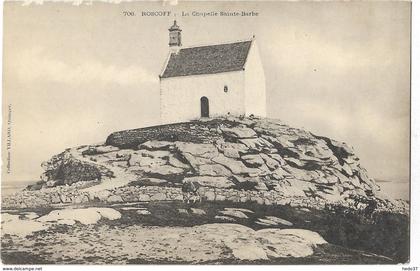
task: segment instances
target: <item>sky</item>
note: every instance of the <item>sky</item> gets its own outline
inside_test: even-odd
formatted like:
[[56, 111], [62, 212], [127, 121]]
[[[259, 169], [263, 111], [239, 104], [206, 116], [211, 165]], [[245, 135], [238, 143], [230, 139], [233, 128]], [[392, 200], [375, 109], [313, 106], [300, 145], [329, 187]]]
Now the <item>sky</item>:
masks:
[[[372, 177], [390, 180], [407, 180], [409, 175], [410, 71], [410, 2], [342, 2], [193, 2], [130, 2], [117, 4], [89, 2], [76, 5], [69, 3], [51, 3], [23, 5], [17, 1], [4, 3], [3, 117], [6, 121], [10, 117], [11, 123], [3, 122], [3, 146], [7, 141], [6, 130], [10, 127], [10, 174], [6, 173], [6, 152], [3, 148], [3, 176], [6, 181], [21, 181], [36, 180], [42, 172], [41, 163], [69, 147], [104, 142], [107, 136], [114, 131], [149, 126], [159, 123], [159, 76], [168, 53], [168, 29], [175, 18], [182, 29], [183, 46], [249, 39], [255, 34], [266, 76], [268, 117], [278, 119], [294, 127], [304, 128], [314, 133], [345, 142], [352, 146]], [[235, 16], [181, 16], [182, 12], [240, 11], [258, 11], [258, 16], [247, 17]], [[170, 16], [141, 16], [146, 11], [171, 11]], [[134, 11], [135, 16], [125, 16], [123, 11]]]

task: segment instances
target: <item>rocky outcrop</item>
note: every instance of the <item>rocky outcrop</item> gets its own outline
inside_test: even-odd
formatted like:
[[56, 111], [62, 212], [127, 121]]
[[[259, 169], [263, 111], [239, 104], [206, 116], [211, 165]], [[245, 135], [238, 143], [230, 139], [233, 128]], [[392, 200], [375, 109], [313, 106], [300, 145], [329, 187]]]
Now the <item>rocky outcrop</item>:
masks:
[[[45, 171], [42, 177], [42, 181], [29, 189], [47, 188], [84, 181], [95, 181], [108, 184], [103, 190], [111, 191], [116, 187], [130, 185], [145, 187], [154, 186], [178, 189], [183, 181], [196, 181], [203, 186], [203, 194], [209, 200], [257, 201], [262, 204], [271, 204], [293, 198], [307, 198], [313, 201], [345, 203], [349, 205], [368, 205], [369, 201], [364, 199], [371, 199], [385, 205], [395, 204], [380, 192], [379, 186], [369, 177], [352, 148], [345, 143], [312, 134], [304, 130], [290, 127], [276, 120], [266, 119], [226, 117], [203, 121], [196, 121], [117, 132], [110, 135], [104, 145], [84, 146], [69, 149], [53, 157], [42, 165]], [[227, 191], [226, 195], [218, 193], [214, 190]], [[152, 194], [141, 197], [152, 198]], [[258, 198], [254, 196], [254, 192], [258, 194]], [[169, 199], [162, 196], [156, 198]]]
[[[49, 160], [45, 162], [41, 165], [45, 172], [41, 176], [41, 181], [28, 187], [28, 190], [37, 190], [41, 188], [58, 186], [59, 185], [67, 185], [78, 182], [89, 181], [98, 181], [104, 178], [108, 178], [113, 177], [113, 172], [106, 167], [97, 164], [93, 162], [80, 159], [80, 155], [77, 148], [76, 150], [69, 149], [59, 154], [54, 156]], [[82, 155], [88, 153], [92, 155], [102, 154], [111, 149], [107, 146], [98, 146], [97, 148], [89, 147], [86, 150], [82, 151]]]

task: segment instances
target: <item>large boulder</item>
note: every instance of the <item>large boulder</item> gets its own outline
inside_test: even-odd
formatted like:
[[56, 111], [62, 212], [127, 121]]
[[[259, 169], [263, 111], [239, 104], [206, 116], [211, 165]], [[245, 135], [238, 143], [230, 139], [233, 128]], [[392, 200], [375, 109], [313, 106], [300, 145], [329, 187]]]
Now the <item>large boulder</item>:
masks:
[[184, 179], [184, 182], [196, 182], [200, 184], [202, 186], [216, 188], [231, 188], [235, 186], [235, 184], [229, 179], [225, 177], [202, 176], [201, 176], [196, 176], [192, 177], [188, 177]]
[[216, 147], [218, 148], [219, 152], [221, 152], [227, 157], [236, 159], [240, 158], [240, 155], [248, 153], [249, 149], [248, 147], [243, 144], [238, 143], [226, 142], [222, 140], [218, 140], [217, 142], [216, 140]]
[[222, 127], [221, 130], [222, 131], [224, 136], [231, 139], [237, 139], [252, 138], [256, 138], [257, 136], [256, 132], [253, 130], [249, 128], [245, 127], [238, 127], [228, 128]]
[[274, 147], [274, 145], [268, 141], [261, 137], [257, 137], [259, 138], [249, 138], [239, 139], [239, 142], [243, 144], [254, 153], [265, 152], [270, 152]]
[[257, 176], [263, 171], [257, 168], [249, 168], [242, 163], [244, 162], [229, 158], [228, 158], [223, 155], [218, 155], [212, 159], [212, 161], [219, 164], [224, 166], [230, 170], [233, 174], [238, 175]]
[[175, 147], [176, 151], [182, 154], [188, 153], [196, 157], [199, 157], [206, 158], [210, 159], [218, 155], [218, 151], [216, 147], [212, 144], [198, 144], [182, 142], [176, 142]]
[[206, 176], [223, 176], [227, 177], [232, 175], [232, 172], [227, 169], [226, 167], [219, 164], [215, 164], [211, 163], [213, 164], [207, 164], [199, 165], [198, 168], [197, 172], [199, 175]]
[[266, 164], [265, 163], [263, 159], [260, 155], [253, 155], [249, 154], [251, 155], [245, 155], [241, 157], [241, 159], [244, 163], [245, 164], [249, 167], [255, 168], [259, 168]]
[[133, 153], [128, 161], [128, 166], [152, 167], [164, 165], [168, 162], [164, 159], [159, 157], [143, 156], [145, 155], [141, 153]]
[[299, 229], [264, 229], [256, 232], [256, 237], [264, 246], [268, 250], [270, 250], [270, 256], [275, 258], [282, 257], [304, 257], [312, 255], [316, 246], [327, 243], [318, 233], [307, 230]]

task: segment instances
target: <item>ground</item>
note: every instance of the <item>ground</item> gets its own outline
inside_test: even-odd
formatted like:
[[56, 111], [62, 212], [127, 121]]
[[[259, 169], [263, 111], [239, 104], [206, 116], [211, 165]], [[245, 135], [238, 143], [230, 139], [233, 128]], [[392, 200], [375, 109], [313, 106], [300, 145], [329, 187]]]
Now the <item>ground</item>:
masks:
[[[78, 264], [83, 263], [107, 263], [120, 264], [153, 263], [234, 264], [238, 263], [245, 264], [362, 264], [395, 263], [407, 260], [408, 240], [404, 235], [399, 236], [395, 227], [403, 228], [405, 224], [401, 218], [388, 219], [387, 223], [376, 224], [370, 221], [348, 222], [337, 209], [335, 216], [326, 215], [326, 211], [284, 206], [266, 206], [225, 202], [205, 202], [187, 205], [181, 202], [165, 201], [147, 203], [80, 206], [72, 210], [85, 210], [84, 216], [66, 214], [58, 218], [57, 213], [65, 212], [73, 209], [32, 209], [3, 211], [2, 261], [7, 264], [64, 263]], [[14, 234], [5, 232], [5, 221], [11, 215], [19, 215], [21, 220], [36, 221], [50, 221], [47, 228], [32, 232]], [[354, 236], [348, 236], [353, 240], [342, 240], [338, 237], [344, 229], [336, 226], [341, 224], [351, 224], [357, 232]], [[89, 220], [86, 210], [101, 211], [102, 217]], [[392, 229], [383, 228], [383, 224], [388, 224]], [[401, 221], [393, 226], [392, 221]], [[358, 243], [356, 235], [360, 236]], [[384, 249], [384, 244], [389, 250]]]

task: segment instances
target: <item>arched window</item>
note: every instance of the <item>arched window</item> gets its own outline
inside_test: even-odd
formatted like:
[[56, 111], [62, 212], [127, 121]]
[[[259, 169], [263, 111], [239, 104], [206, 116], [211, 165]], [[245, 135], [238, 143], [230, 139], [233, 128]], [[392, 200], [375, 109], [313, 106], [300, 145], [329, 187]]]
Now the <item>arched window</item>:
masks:
[[228, 91], [228, 86], [226, 84], [224, 87], [224, 92], [227, 93]]
[[209, 101], [207, 97], [203, 96], [203, 98], [202, 96], [200, 100], [201, 110], [201, 117], [209, 117]]

